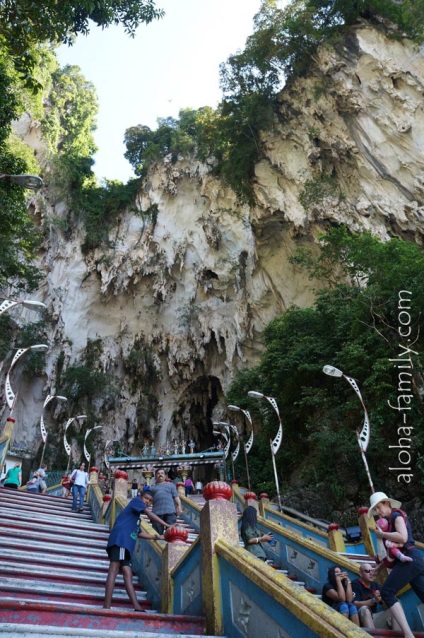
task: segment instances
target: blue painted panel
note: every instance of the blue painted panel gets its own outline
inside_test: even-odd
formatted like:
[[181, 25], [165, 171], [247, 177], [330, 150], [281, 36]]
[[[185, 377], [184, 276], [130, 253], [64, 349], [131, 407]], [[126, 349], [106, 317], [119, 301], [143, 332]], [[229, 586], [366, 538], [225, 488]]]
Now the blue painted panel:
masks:
[[156, 610], [160, 609], [161, 591], [161, 585], [162, 563], [161, 555], [156, 552], [152, 543], [147, 540], [141, 539], [137, 539], [135, 550], [133, 554], [131, 563], [133, 571], [147, 593], [147, 598], [152, 601], [153, 606]]
[[329, 548], [328, 536], [323, 536], [312, 528], [306, 528], [297, 523], [295, 519], [289, 520], [283, 516], [278, 512], [267, 509], [265, 511], [265, 518], [282, 527], [295, 532], [305, 538], [307, 538], [316, 542], [322, 546]]
[[202, 616], [202, 588], [200, 562], [201, 562], [200, 548], [201, 548], [200, 542], [195, 542], [184, 557], [184, 560], [180, 563], [173, 576], [174, 582], [174, 602], [173, 613], [178, 614], [185, 614], [197, 616]]
[[191, 525], [196, 532], [200, 532], [200, 511], [193, 505], [187, 500], [181, 499], [182, 503], [182, 517], [185, 522]]
[[[222, 599], [227, 602], [223, 607], [223, 623], [224, 634], [236, 638], [256, 638], [260, 635], [265, 636], [277, 635], [288, 636], [295, 638], [316, 638], [318, 634], [298, 619], [288, 610], [279, 604], [252, 581], [238, 571], [219, 555]], [[263, 630], [258, 634], [258, 624]]]

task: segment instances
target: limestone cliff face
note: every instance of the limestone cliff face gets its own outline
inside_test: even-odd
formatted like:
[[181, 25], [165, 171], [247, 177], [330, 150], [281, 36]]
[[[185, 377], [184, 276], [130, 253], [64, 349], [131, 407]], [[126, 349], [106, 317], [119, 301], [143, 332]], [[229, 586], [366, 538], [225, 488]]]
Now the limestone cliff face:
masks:
[[[127, 211], [109, 237], [115, 247], [82, 255], [83, 228], [76, 227], [70, 241], [65, 240], [51, 218], [65, 215], [64, 206], [51, 198], [42, 207], [34, 200], [34, 214], [50, 228], [40, 264], [47, 275], [38, 295], [49, 306], [52, 322], [45, 386], [28, 384], [25, 402], [18, 403], [16, 441], [28, 443], [34, 440], [35, 414], [39, 414], [45, 392], [55, 388], [56, 361], [63, 351], [65, 366], [77, 362], [89, 339], [102, 341], [99, 368], [115, 378], [118, 389], [111, 406], [100, 400], [96, 408], [103, 424], [102, 439], [119, 441], [128, 453], [139, 453], [146, 439], [155, 437], [157, 450], [169, 440], [193, 437], [204, 448], [212, 443], [211, 421], [223, 414], [225, 391], [239, 367], [256, 363], [262, 348], [261, 333], [268, 322], [292, 305], [310, 306], [314, 298], [305, 274], [296, 270], [288, 261], [300, 243], [311, 243], [330, 224], [344, 223], [353, 229], [370, 229], [380, 237], [398, 236], [422, 243], [424, 202], [424, 54], [409, 42], [392, 40], [365, 24], [359, 26], [339, 50], [322, 49], [311, 67], [311, 73], [282, 92], [274, 128], [263, 136], [264, 156], [255, 171], [254, 186], [258, 204], [255, 208], [237, 205], [234, 194], [213, 177], [208, 166], [182, 159], [175, 164], [165, 161], [149, 174], [137, 199], [137, 210], [152, 213], [148, 216]], [[134, 384], [125, 362], [137, 341], [149, 354], [154, 374], [144, 383]]]

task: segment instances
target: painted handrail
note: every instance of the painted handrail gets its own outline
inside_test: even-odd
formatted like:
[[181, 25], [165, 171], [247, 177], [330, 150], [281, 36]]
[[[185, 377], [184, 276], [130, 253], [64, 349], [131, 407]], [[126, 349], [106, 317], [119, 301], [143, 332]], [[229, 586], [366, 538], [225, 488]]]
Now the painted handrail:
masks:
[[277, 574], [272, 568], [244, 550], [236, 548], [222, 540], [218, 540], [214, 547], [218, 556], [222, 593], [222, 598], [226, 603], [223, 607], [223, 627], [225, 635], [239, 635], [241, 628], [244, 635], [263, 635], [263, 628], [267, 626], [267, 635], [279, 635], [280, 628], [284, 627], [285, 635], [312, 638], [317, 636], [339, 638], [363, 638], [364, 632], [347, 619], [301, 587], [297, 586], [282, 574]]

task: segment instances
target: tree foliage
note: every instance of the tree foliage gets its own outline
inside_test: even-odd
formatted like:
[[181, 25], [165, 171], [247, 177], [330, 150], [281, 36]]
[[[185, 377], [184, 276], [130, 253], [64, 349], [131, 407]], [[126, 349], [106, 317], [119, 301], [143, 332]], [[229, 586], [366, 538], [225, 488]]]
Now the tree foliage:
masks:
[[70, 0], [65, 2], [54, 0], [43, 0], [42, 6], [37, 0], [0, 0], [0, 39], [5, 45], [19, 72], [27, 83], [33, 84], [32, 71], [35, 63], [33, 45], [44, 42], [72, 44], [76, 35], [81, 34], [88, 35], [90, 28], [90, 21], [102, 29], [112, 25], [122, 24], [129, 35], [134, 36], [136, 28], [142, 23], [148, 23], [163, 16], [164, 12], [156, 7], [154, 0]]
[[[180, 155], [192, 154], [200, 160], [209, 160], [216, 175], [232, 188], [241, 202], [254, 203], [253, 182], [255, 164], [262, 158], [261, 133], [272, 126], [278, 105], [277, 97], [285, 83], [309, 71], [317, 46], [326, 43], [336, 45], [341, 42], [353, 24], [361, 17], [379, 24], [383, 18], [393, 24], [391, 34], [397, 37], [404, 34], [419, 41], [423, 39], [424, 17], [424, 0], [405, 0], [401, 3], [389, 0], [294, 0], [282, 9], [278, 0], [263, 0], [260, 9], [254, 20], [254, 32], [247, 40], [244, 49], [230, 56], [220, 69], [222, 100], [216, 110], [205, 108], [195, 111], [185, 110], [180, 112], [178, 121], [172, 118], [158, 120], [158, 129], [154, 131], [141, 124], [127, 130], [125, 134], [126, 155], [137, 175], [144, 176], [149, 165], [169, 155], [173, 162]], [[311, 194], [306, 191], [305, 200]], [[327, 191], [331, 184], [325, 184]]]
[[[32, 263], [35, 252], [39, 244], [39, 235], [35, 230], [28, 214], [25, 197], [25, 192], [23, 188], [5, 179], [0, 179], [0, 286], [13, 283], [28, 289], [33, 289], [38, 281], [38, 274]], [[17, 150], [10, 141], [11, 121], [17, 118], [22, 108], [16, 83], [4, 53], [0, 47], [0, 165], [2, 174], [18, 174], [28, 172], [29, 164], [21, 147]]]
[[[301, 263], [308, 268], [312, 276], [328, 273], [332, 276], [331, 288], [318, 291], [314, 307], [302, 309], [294, 307], [268, 325], [264, 333], [265, 349], [259, 365], [238, 375], [228, 393], [228, 402], [247, 407], [254, 416], [254, 422], [263, 424], [252, 456], [260, 455], [265, 467], [254, 479], [259, 482], [272, 477], [268, 438], [275, 436], [277, 429], [276, 416], [271, 407], [248, 398], [247, 391], [254, 389], [276, 398], [284, 424], [284, 438], [278, 461], [282, 481], [288, 486], [293, 472], [302, 473], [302, 484], [306, 486], [331, 481], [336, 495], [338, 486], [353, 485], [358, 501], [369, 490], [355, 432], [362, 427], [363, 412], [357, 396], [343, 379], [330, 378], [322, 373], [323, 366], [330, 363], [358, 381], [371, 421], [371, 436], [368, 458], [375, 485], [389, 491], [392, 486], [398, 495], [406, 485], [387, 469], [396, 466], [396, 451], [388, 446], [398, 444], [398, 428], [403, 425], [402, 416], [388, 404], [396, 405], [399, 394], [399, 369], [394, 361], [409, 345], [413, 350], [410, 383], [411, 401], [407, 424], [413, 428], [411, 446], [416, 484], [422, 480], [418, 463], [424, 432], [415, 425], [423, 423], [423, 318], [420, 312], [424, 302], [424, 251], [414, 244], [395, 239], [383, 243], [369, 234], [351, 235], [343, 227], [331, 231], [321, 241], [321, 251], [318, 258], [302, 255]], [[403, 320], [411, 327], [410, 342], [399, 334]], [[399, 304], [406, 314], [400, 315]]]

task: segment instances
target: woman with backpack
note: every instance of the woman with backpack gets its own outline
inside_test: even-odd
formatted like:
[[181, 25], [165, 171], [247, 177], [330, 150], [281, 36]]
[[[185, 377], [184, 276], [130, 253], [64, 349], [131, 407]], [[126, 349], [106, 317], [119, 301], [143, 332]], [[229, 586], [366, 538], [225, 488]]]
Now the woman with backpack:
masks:
[[415, 638], [408, 624], [403, 608], [395, 594], [408, 583], [423, 603], [424, 601], [424, 559], [420, 551], [416, 548], [409, 519], [401, 509], [401, 502], [390, 498], [384, 492], [376, 492], [370, 496], [370, 508], [368, 512], [369, 517], [377, 515], [388, 520], [388, 531], [383, 531], [378, 528], [375, 532], [376, 536], [384, 541], [391, 541], [395, 543], [401, 543], [401, 551], [413, 560], [407, 562], [395, 561], [394, 565], [380, 592], [381, 597], [402, 630], [405, 638]]

